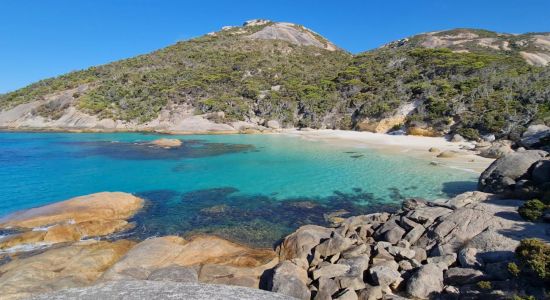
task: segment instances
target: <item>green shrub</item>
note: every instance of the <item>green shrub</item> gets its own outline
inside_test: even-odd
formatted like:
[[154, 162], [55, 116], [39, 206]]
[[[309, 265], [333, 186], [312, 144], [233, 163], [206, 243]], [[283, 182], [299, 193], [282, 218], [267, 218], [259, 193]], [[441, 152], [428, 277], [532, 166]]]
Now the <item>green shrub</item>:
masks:
[[538, 221], [542, 216], [547, 206], [541, 201], [537, 199], [532, 199], [534, 200], [529, 200], [524, 203], [518, 210], [519, 214], [525, 219], [531, 221]]
[[492, 285], [491, 282], [487, 281], [481, 281], [477, 282], [477, 284], [478, 288], [483, 289], [492, 289]]
[[519, 276], [519, 275], [521, 271], [517, 264], [513, 262], [509, 262], [507, 266], [508, 271], [515, 277]]
[[472, 140], [478, 140], [480, 139], [480, 135], [478, 130], [473, 128], [459, 128], [456, 132], [460, 135], [467, 139]]
[[550, 246], [542, 241], [537, 239], [523, 239], [520, 243], [515, 252], [520, 264], [521, 272], [528, 276], [531, 276], [543, 281], [550, 282]]

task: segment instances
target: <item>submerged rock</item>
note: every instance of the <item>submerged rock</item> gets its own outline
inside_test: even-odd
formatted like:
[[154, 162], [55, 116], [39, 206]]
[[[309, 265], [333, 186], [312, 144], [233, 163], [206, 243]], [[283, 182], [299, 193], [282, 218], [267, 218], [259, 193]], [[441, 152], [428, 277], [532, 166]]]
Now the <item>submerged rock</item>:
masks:
[[160, 138], [162, 139], [158, 139], [151, 142], [149, 143], [152, 145], [164, 148], [174, 148], [178, 147], [182, 145], [182, 141], [178, 139], [174, 139]]

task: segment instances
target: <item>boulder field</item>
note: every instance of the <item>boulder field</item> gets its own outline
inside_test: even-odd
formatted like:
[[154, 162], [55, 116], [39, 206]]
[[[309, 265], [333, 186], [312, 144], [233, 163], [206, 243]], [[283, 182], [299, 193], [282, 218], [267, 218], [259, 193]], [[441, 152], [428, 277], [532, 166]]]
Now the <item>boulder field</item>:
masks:
[[[522, 238], [539, 238], [550, 243], [550, 224], [525, 222], [516, 211], [522, 201], [502, 199], [492, 194], [477, 192], [467, 192], [449, 200], [440, 202], [430, 202], [418, 199], [410, 199], [404, 202], [400, 211], [394, 214], [380, 213], [347, 218], [334, 229], [311, 225], [304, 226], [285, 238], [276, 250], [281, 261], [274, 270], [270, 288], [274, 291], [302, 299], [381, 299], [395, 294], [420, 299], [427, 299], [436, 295], [480, 297], [479, 291], [470, 287], [481, 280], [504, 282], [512, 276], [506, 269], [506, 264], [514, 259], [514, 251]], [[493, 296], [506, 295], [506, 290], [493, 291]]]

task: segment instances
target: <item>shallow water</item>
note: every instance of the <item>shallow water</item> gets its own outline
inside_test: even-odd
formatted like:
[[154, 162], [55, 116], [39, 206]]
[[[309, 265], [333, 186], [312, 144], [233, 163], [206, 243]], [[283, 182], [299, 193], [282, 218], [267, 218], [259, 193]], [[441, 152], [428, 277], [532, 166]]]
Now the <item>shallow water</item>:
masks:
[[254, 245], [269, 245], [302, 224], [325, 224], [323, 215], [341, 209], [355, 214], [394, 209], [404, 198], [414, 196], [428, 199], [445, 198], [469, 190], [475, 189], [477, 174], [431, 165], [427, 161], [414, 159], [408, 156], [388, 155], [366, 148], [354, 148], [321, 142], [305, 141], [299, 138], [280, 135], [204, 135], [170, 136], [184, 140], [183, 147], [176, 149], [164, 149], [147, 146], [145, 142], [159, 138], [159, 135], [134, 133], [0, 133], [0, 215], [81, 195], [102, 191], [121, 191], [134, 193], [148, 200], [145, 210], [136, 217], [136, 229], [122, 235], [142, 238], [154, 235], [178, 234], [182, 235], [199, 232], [212, 233]]

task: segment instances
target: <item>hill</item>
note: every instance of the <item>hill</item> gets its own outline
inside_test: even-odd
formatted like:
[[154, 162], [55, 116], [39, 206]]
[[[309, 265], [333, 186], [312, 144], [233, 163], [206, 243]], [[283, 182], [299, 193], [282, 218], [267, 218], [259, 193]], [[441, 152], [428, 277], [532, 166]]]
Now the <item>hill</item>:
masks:
[[459, 133], [471, 139], [488, 134], [511, 138], [522, 132], [529, 123], [550, 123], [550, 33], [531, 33], [519, 35], [497, 33], [485, 30], [463, 29], [426, 33], [390, 43], [377, 49], [354, 55], [345, 52], [318, 34], [300, 25], [252, 19], [241, 26], [228, 26], [219, 31], [173, 45], [155, 52], [41, 81], [19, 90], [0, 96], [0, 126], [10, 128], [91, 128], [132, 130], [155, 129], [198, 131], [229, 130], [266, 126], [270, 120], [287, 127], [339, 128], [385, 132], [402, 128], [413, 134], [437, 135]]

